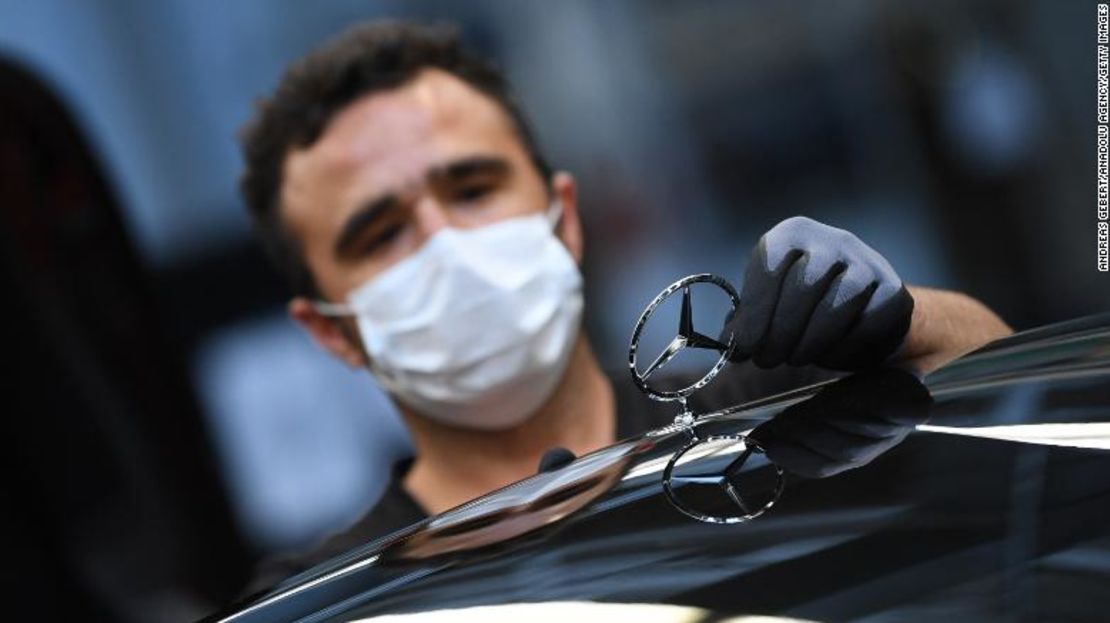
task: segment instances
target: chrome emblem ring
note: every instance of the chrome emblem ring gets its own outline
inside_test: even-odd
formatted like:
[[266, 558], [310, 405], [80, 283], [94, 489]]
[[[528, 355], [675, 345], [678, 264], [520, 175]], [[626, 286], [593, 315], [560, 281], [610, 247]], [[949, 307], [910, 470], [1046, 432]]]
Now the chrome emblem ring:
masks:
[[[638, 388], [651, 398], [658, 401], [684, 401], [688, 396], [713, 380], [728, 361], [728, 354], [734, 342], [731, 334], [726, 343], [697, 332], [693, 326], [692, 308], [690, 285], [697, 283], [710, 283], [722, 289], [729, 297], [733, 313], [739, 305], [739, 297], [734, 287], [724, 278], [708, 273], [686, 276], [671, 284], [650, 302], [638, 319], [630, 341], [629, 364], [634, 381]], [[678, 332], [661, 354], [642, 372], [638, 365], [638, 347], [643, 330], [648, 320], [660, 305], [680, 289], [683, 297]], [[661, 390], [650, 387], [647, 379], [685, 348], [709, 349], [716, 350], [721, 354], [716, 362], [705, 375], [689, 386], [675, 390]]]

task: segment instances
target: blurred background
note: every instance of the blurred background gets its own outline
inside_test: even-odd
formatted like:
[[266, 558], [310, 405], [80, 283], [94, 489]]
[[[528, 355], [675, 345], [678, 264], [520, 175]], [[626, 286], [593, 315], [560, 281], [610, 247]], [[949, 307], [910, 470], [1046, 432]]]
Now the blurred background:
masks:
[[799, 213], [851, 230], [888, 257], [907, 282], [968, 291], [1020, 329], [1110, 309], [1110, 280], [1095, 270], [1095, 3], [1088, 2], [964, 0], [811, 2], [514, 0], [428, 1], [120, 0], [109, 2], [0, 0], [0, 265], [7, 358], [5, 417], [4, 583], [44, 620], [71, 614], [94, 620], [185, 621], [204, 614], [240, 592], [253, 564], [264, 556], [304, 548], [352, 522], [377, 500], [391, 462], [407, 453], [406, 435], [371, 378], [328, 359], [285, 317], [283, 285], [253, 242], [236, 186], [241, 164], [234, 134], [289, 61], [359, 20], [385, 16], [458, 21], [471, 44], [504, 66], [554, 163], [578, 175], [587, 231], [587, 324], [604, 364], [620, 369], [635, 317], [658, 290], [684, 274], [710, 271], [739, 282], [752, 244], [777, 221]]

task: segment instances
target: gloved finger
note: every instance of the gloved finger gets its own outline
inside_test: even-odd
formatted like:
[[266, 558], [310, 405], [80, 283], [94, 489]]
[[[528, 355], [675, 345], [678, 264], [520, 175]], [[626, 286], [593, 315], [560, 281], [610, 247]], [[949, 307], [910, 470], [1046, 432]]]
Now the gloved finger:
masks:
[[759, 240], [753, 251], [745, 273], [745, 280], [739, 299], [739, 307], [722, 334], [724, 338], [731, 331], [734, 342], [729, 357], [734, 361], [741, 361], [751, 356], [765, 335], [778, 300], [784, 276], [802, 255], [802, 250], [795, 248], [784, 250], [782, 243], [772, 236], [773, 230]]
[[903, 286], [902, 280], [884, 256], [850, 233], [852, 240], [851, 246], [855, 247], [859, 256], [864, 257], [875, 275], [879, 285], [872, 304], [876, 306], [883, 304], [897, 293]]
[[[875, 283], [875, 289], [866, 307], [861, 311], [859, 319], [835, 346], [828, 350], [820, 364], [841, 369], [858, 369], [882, 363], [900, 346], [909, 326], [909, 313], [912, 309], [912, 299], [895, 270], [883, 256], [852, 234], [845, 232], [846, 236], [842, 244], [845, 255], [869, 267]], [[904, 326], [902, 315], [906, 314]]]
[[788, 360], [791, 365], [803, 365], [823, 361], [823, 355], [842, 340], [856, 322], [869, 300], [873, 290], [873, 272], [863, 263], [848, 263], [847, 268], [831, 281], [824, 295], [810, 315], [808, 324]]
[[794, 263], [784, 277], [778, 301], [764, 337], [753, 354], [753, 362], [760, 367], [769, 368], [783, 364], [794, 350], [804, 331], [814, 310], [832, 281], [840, 271], [836, 254], [827, 247], [818, 247], [808, 251]]
[[914, 303], [913, 299], [904, 286], [899, 286], [893, 295], [886, 295], [882, 301], [873, 304], [874, 295], [866, 308], [861, 312], [859, 321], [851, 328], [837, 345], [829, 349], [821, 361], [822, 365], [842, 369], [860, 368], [859, 362], [870, 362], [877, 365], [885, 361], [900, 348], [910, 327]]

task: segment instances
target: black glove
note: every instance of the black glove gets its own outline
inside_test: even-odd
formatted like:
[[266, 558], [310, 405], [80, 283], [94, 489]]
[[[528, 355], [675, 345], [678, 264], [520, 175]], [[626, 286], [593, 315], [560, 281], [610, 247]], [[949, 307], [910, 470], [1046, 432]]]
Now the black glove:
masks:
[[908, 331], [914, 302], [898, 275], [884, 258], [848, 231], [831, 227], [805, 217], [793, 217], [780, 222], [758, 241], [748, 265], [737, 311], [729, 314], [721, 338], [724, 342], [732, 332], [735, 340], [728, 357], [736, 362], [751, 358], [756, 365], [767, 369], [786, 363], [796, 366], [814, 364], [830, 369], [854, 371], [880, 365], [899, 349]]

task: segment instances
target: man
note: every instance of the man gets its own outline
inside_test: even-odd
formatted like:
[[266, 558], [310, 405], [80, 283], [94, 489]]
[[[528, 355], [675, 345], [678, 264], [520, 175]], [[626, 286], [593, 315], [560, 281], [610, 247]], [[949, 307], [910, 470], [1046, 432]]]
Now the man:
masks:
[[[670, 421], [674, 409], [655, 409], [621, 378], [614, 382], [602, 372], [580, 327], [583, 242], [574, 177], [550, 169], [500, 73], [459, 46], [450, 29], [391, 22], [357, 27], [292, 65], [244, 133], [244, 193], [260, 238], [293, 283], [289, 314], [324, 348], [352, 366], [368, 368], [391, 395], [411, 433], [416, 458], [398, 464], [383, 500], [351, 529], [292, 566], [304, 566], [534, 473], [546, 450], [563, 447], [577, 456]], [[1010, 329], [983, 305], [962, 294], [904, 286], [887, 261], [851, 234], [801, 217], [784, 221], [761, 238], [747, 270], [739, 310], [724, 330], [735, 335], [734, 365], [699, 398], [720, 407], [891, 361], [923, 372]]]

